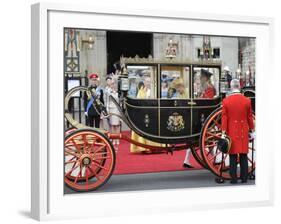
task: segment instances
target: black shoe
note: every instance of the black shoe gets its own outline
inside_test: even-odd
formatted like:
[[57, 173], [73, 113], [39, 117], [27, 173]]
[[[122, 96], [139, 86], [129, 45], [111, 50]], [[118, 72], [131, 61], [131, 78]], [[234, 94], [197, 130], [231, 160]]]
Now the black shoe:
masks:
[[252, 174], [249, 174], [248, 178], [251, 180], [255, 180], [255, 174], [251, 173]]
[[226, 181], [222, 178], [220, 177], [216, 177], [218, 178], [215, 178], [215, 182], [219, 184], [221, 184], [225, 182]]
[[239, 182], [236, 180], [231, 180], [230, 183], [233, 184], [237, 184]]
[[241, 183], [247, 183], [247, 179], [243, 179], [242, 178]]
[[194, 168], [194, 167], [186, 163], [183, 163], [183, 167], [186, 168]]

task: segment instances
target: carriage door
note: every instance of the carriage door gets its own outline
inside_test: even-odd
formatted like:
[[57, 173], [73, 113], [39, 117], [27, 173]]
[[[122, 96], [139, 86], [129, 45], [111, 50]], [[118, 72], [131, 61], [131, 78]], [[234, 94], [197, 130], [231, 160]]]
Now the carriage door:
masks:
[[159, 83], [160, 81], [159, 89], [161, 102], [160, 103], [161, 107], [159, 113], [160, 119], [161, 121], [160, 126], [161, 136], [170, 137], [178, 137], [187, 136], [191, 134], [190, 107], [189, 105], [190, 101], [190, 67], [185, 65], [167, 64], [169, 65], [161, 65], [160, 72]]
[[[202, 126], [204, 122], [211, 113], [219, 106], [220, 102], [220, 66], [193, 66], [192, 79], [193, 85], [192, 96], [194, 103], [192, 110], [192, 133], [195, 134], [200, 133]], [[202, 70], [208, 71], [208, 75], [204, 75]]]

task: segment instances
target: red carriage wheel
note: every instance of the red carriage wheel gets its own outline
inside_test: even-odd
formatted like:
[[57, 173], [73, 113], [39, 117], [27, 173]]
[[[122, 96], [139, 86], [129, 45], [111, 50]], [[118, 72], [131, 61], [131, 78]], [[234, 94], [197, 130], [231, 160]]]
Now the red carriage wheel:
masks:
[[[217, 149], [217, 142], [219, 138], [221, 138], [222, 131], [221, 128], [221, 118], [222, 110], [223, 109], [219, 108], [213, 112], [206, 120], [202, 129], [200, 139], [200, 145], [201, 155], [206, 165], [212, 173], [225, 179], [230, 179], [229, 170], [229, 155], [223, 153]], [[249, 151], [248, 155], [249, 169], [248, 173], [253, 174], [255, 167], [255, 154], [254, 141], [249, 141]], [[238, 175], [239, 177], [239, 172]]]
[[77, 191], [89, 191], [94, 190], [106, 183], [112, 174], [115, 166], [115, 152], [114, 148], [112, 144], [105, 135], [95, 130], [91, 129], [81, 129], [73, 132], [65, 138], [65, 181], [66, 185], [73, 189]]
[[[73, 143], [74, 142], [68, 142], [65, 146], [66, 153], [65, 158], [69, 158], [70, 156], [69, 162], [68, 160], [67, 164], [74, 164], [74, 162], [71, 162], [75, 159], [69, 154], [69, 151], [77, 149], [76, 148], [77, 142], [75, 146]], [[84, 176], [79, 177], [77, 178], [74, 174], [74, 176], [69, 173], [70, 174], [64, 176], [71, 180], [77, 180], [77, 182], [84, 181], [86, 177]], [[65, 136], [69, 135], [74, 132], [78, 128], [71, 127], [65, 131]], [[103, 166], [106, 160], [105, 158], [101, 158], [99, 161], [102, 166]], [[96, 167], [95, 172], [98, 173], [102, 170], [101, 169], [100, 167]], [[92, 178], [94, 175], [94, 173], [91, 173], [88, 178]], [[87, 139], [91, 141], [95, 139], [94, 138], [90, 139], [89, 135]], [[82, 137], [80, 135], [80, 142], [81, 140], [83, 141]], [[102, 151], [106, 153], [105, 149], [102, 149]], [[100, 143], [95, 143], [98, 144]]]

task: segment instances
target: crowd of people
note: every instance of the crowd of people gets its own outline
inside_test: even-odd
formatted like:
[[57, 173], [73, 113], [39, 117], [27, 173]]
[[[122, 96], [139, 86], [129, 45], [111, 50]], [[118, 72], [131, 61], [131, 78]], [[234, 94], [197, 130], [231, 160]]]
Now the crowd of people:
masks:
[[[121, 121], [119, 117], [119, 112], [117, 106], [112, 99], [115, 99], [118, 103], [118, 75], [114, 74], [108, 75], [105, 80], [106, 80], [106, 84], [104, 88], [100, 85], [100, 79], [98, 75], [94, 73], [88, 75], [89, 83], [89, 88], [95, 95], [86, 96], [85, 102], [85, 106], [86, 124], [91, 127], [100, 128], [100, 123], [101, 119], [104, 119], [104, 122], [108, 122], [109, 130], [111, 133], [119, 133], [121, 128]], [[105, 118], [104, 114], [100, 113], [95, 107], [93, 103], [95, 97], [97, 97], [104, 106], [108, 114], [112, 115], [106, 118]], [[119, 139], [114, 139], [112, 144], [119, 146]]]

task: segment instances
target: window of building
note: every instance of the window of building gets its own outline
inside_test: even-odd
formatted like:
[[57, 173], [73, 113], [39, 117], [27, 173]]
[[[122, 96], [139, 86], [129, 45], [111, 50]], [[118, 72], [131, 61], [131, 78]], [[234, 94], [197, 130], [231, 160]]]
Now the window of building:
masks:
[[220, 58], [220, 48], [213, 48], [213, 57], [216, 58]]

